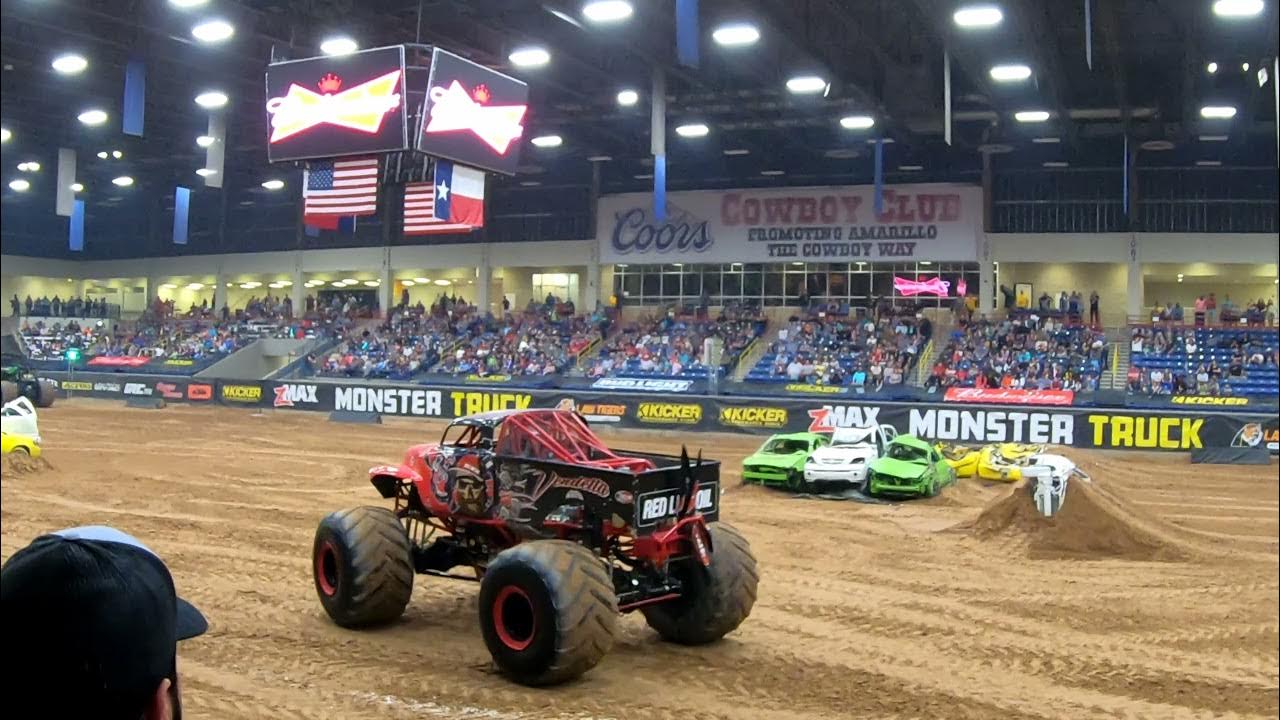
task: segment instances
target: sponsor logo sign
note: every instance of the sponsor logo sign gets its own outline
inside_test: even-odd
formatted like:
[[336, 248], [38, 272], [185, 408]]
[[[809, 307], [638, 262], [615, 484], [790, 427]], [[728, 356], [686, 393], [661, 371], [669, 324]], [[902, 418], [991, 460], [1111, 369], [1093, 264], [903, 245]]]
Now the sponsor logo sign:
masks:
[[650, 195], [639, 193], [606, 196], [599, 199], [597, 215], [601, 262], [777, 262], [785, 260], [835, 262], [919, 259], [966, 261], [977, 260], [979, 222], [981, 215], [981, 191], [979, 187], [944, 184], [891, 185], [883, 190], [883, 202], [877, 213], [873, 186], [714, 190], [669, 193], [670, 216], [661, 222], [652, 216]]
[[208, 401], [213, 399], [213, 386], [205, 383], [192, 383], [187, 386], [187, 399], [194, 401]]
[[[685, 495], [677, 490], [661, 490], [640, 494], [636, 499], [637, 515], [637, 527], [646, 527], [677, 517], [685, 505]], [[704, 513], [714, 509], [718, 498], [718, 483], [713, 482], [700, 484], [696, 495], [695, 508], [697, 512]]]
[[668, 393], [680, 393], [687, 392], [693, 384], [691, 380], [671, 379], [602, 378], [595, 381], [592, 385], [592, 389], [607, 390], [625, 390]]
[[[1236, 432], [1230, 444], [1233, 447], [1257, 447], [1262, 446], [1265, 440], [1267, 440], [1267, 435], [1261, 423], [1246, 423]], [[1272, 431], [1270, 440], [1274, 443], [1275, 437], [1275, 431]]]
[[149, 363], [152, 358], [144, 356], [95, 356], [88, 361], [86, 365], [96, 366], [140, 367]]
[[944, 397], [945, 402], [958, 402], [994, 404], [1043, 405], [1070, 406], [1074, 399], [1074, 392], [1069, 390], [996, 388], [961, 388], [953, 387], [948, 389]]
[[722, 425], [737, 427], [764, 428], [782, 428], [786, 426], [788, 421], [788, 412], [784, 408], [752, 406], [746, 407], [721, 407], [719, 414], [719, 420]]
[[550, 486], [581, 491], [603, 498], [609, 498], [610, 490], [608, 483], [600, 478], [588, 477], [564, 477], [554, 473]]
[[588, 402], [578, 403], [572, 398], [565, 398], [557, 403], [556, 409], [577, 412], [590, 422], [596, 422], [617, 423], [621, 422], [626, 413], [627, 406], [623, 404]]
[[244, 403], [258, 403], [262, 398], [262, 387], [255, 385], [244, 385], [230, 384], [221, 386], [220, 391], [221, 397], [224, 401]]
[[485, 375], [471, 374], [464, 377], [464, 381], [471, 383], [508, 383], [512, 381], [512, 375]]
[[[1092, 446], [1102, 448], [1162, 449], [1171, 450], [1199, 449], [1204, 447], [1201, 435], [1205, 418], [1091, 414], [1086, 417], [1091, 430]], [[1262, 440], [1261, 426], [1257, 425], [1257, 439]], [[1243, 427], [1239, 433], [1246, 432]]]
[[[69, 380], [65, 380], [60, 383], [60, 389], [68, 391], [91, 391], [95, 390], [94, 384], [90, 382]], [[120, 390], [117, 384], [115, 392]]]
[[696, 424], [702, 419], [702, 408], [700, 404], [684, 403], [642, 402], [637, 406], [636, 417], [641, 423], [664, 424]]
[[318, 401], [316, 396], [317, 386], [308, 384], [289, 384], [277, 385], [274, 389], [273, 407], [293, 407], [298, 403], [315, 405]]
[[[121, 392], [122, 387], [121, 384], [113, 382], [94, 382], [92, 389], [96, 392], [102, 392], [117, 393]], [[64, 388], [66, 385], [64, 382]]]
[[270, 64], [266, 74], [266, 110], [270, 132], [267, 145], [270, 162], [405, 150], [408, 146], [404, 77], [404, 47], [394, 46], [373, 49], [341, 56], [327, 56]]
[[440, 391], [411, 388], [387, 387], [380, 388], [337, 385], [334, 389], [335, 397], [333, 410], [427, 417], [439, 417], [442, 413], [442, 395]]
[[433, 51], [417, 149], [428, 155], [445, 158], [470, 166], [510, 175], [514, 174], [519, 158], [520, 139], [524, 133], [524, 122], [528, 107], [528, 86], [521, 81], [437, 48]]
[[790, 383], [783, 386], [787, 392], [809, 394], [842, 394], [847, 393], [847, 387], [826, 385], [816, 385], [800, 383]]
[[453, 416], [461, 416], [484, 412], [503, 410], [517, 410], [529, 408], [532, 404], [532, 395], [521, 393], [474, 391], [456, 391], [449, 393], [453, 403]]
[[144, 383], [132, 382], [124, 383], [123, 390], [124, 395], [145, 396], [149, 396], [153, 395], [153, 389]]
[[183, 399], [184, 395], [181, 389], [175, 383], [167, 382], [157, 382], [155, 385], [155, 390], [160, 393], [162, 397], [169, 399]]
[[169, 366], [187, 367], [195, 365], [195, 361], [190, 359], [168, 359], [163, 362], [164, 365]]
[[1244, 406], [1249, 404], [1249, 399], [1245, 397], [1205, 396], [1180, 395], [1171, 397], [1170, 401], [1175, 404], [1183, 405], [1206, 406]]
[[909, 414], [909, 434], [937, 440], [970, 441], [985, 443], [1006, 442], [1071, 445], [1074, 441], [1074, 415], [1070, 413], [1054, 413], [1039, 411], [928, 409], [911, 408]]
[[857, 427], [878, 424], [877, 418], [881, 408], [874, 406], [825, 405], [821, 408], [808, 410], [808, 416], [812, 419], [807, 431], [818, 433], [831, 433], [838, 428], [851, 427]]

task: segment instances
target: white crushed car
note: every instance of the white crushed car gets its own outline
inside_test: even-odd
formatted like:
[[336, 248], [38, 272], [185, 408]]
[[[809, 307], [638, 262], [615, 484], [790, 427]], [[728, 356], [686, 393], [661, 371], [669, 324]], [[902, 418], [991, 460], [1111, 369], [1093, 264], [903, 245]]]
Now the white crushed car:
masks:
[[889, 442], [897, 435], [896, 430], [891, 425], [867, 425], [863, 426], [836, 429], [832, 436], [831, 443], [814, 451], [805, 464], [804, 475], [806, 482], [811, 485], [827, 483], [844, 483], [860, 489], [866, 486], [869, 463], [882, 455]]
[[5, 434], [26, 436], [30, 438], [38, 445], [41, 441], [38, 430], [36, 409], [30, 400], [25, 397], [19, 397], [4, 404], [0, 416], [0, 426]]
[[1032, 455], [1021, 469], [1022, 477], [1028, 480], [1029, 488], [1038, 511], [1046, 517], [1054, 515], [1060, 510], [1065, 500], [1069, 480], [1073, 477], [1091, 483], [1089, 475], [1077, 467], [1075, 463], [1065, 456], [1048, 453]]

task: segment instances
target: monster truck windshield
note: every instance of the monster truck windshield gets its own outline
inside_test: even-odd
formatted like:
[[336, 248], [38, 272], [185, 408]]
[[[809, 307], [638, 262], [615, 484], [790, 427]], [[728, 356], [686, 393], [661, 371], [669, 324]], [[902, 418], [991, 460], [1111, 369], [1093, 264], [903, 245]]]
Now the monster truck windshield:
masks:
[[808, 441], [789, 438], [774, 440], [768, 443], [764, 449], [764, 452], [774, 454], [791, 454], [810, 450]]
[[888, 456], [891, 458], [911, 462], [923, 463], [928, 461], [928, 455], [926, 450], [909, 445], [903, 444], [894, 444], [890, 446]]
[[441, 441], [442, 445], [457, 447], [472, 448], [481, 446], [487, 438], [486, 429], [478, 426], [454, 424], [447, 427]]

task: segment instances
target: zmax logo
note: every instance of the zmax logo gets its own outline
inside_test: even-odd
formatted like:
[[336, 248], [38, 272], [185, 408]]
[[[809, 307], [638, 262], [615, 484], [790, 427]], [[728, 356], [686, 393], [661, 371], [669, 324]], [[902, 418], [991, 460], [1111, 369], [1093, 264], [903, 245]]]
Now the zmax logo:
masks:
[[317, 387], [313, 385], [283, 384], [274, 388], [275, 397], [273, 403], [273, 407], [294, 407], [296, 403], [314, 404], [318, 402], [316, 395]]

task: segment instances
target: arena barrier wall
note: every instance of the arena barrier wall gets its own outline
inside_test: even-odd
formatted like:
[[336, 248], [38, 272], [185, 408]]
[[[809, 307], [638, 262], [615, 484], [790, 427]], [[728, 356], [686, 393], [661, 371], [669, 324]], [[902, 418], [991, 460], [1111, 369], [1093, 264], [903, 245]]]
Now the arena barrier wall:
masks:
[[975, 444], [995, 442], [1046, 443], [1085, 448], [1183, 451], [1216, 447], [1265, 447], [1275, 454], [1280, 448], [1280, 420], [1275, 413], [1221, 412], [1206, 409], [1153, 411], [1070, 407], [987, 406], [913, 402], [903, 403], [820, 398], [805, 400], [771, 397], [743, 397], [593, 392], [588, 390], [406, 385], [296, 381], [201, 381], [196, 379], [85, 373], [44, 373], [66, 393], [102, 398], [159, 397], [169, 402], [215, 402], [221, 405], [289, 410], [369, 412], [389, 416], [448, 419], [493, 410], [558, 407], [575, 409], [595, 425], [656, 430], [738, 432], [760, 434], [801, 431], [830, 432], [837, 428], [873, 423], [890, 424], [900, 432], [944, 441]]

